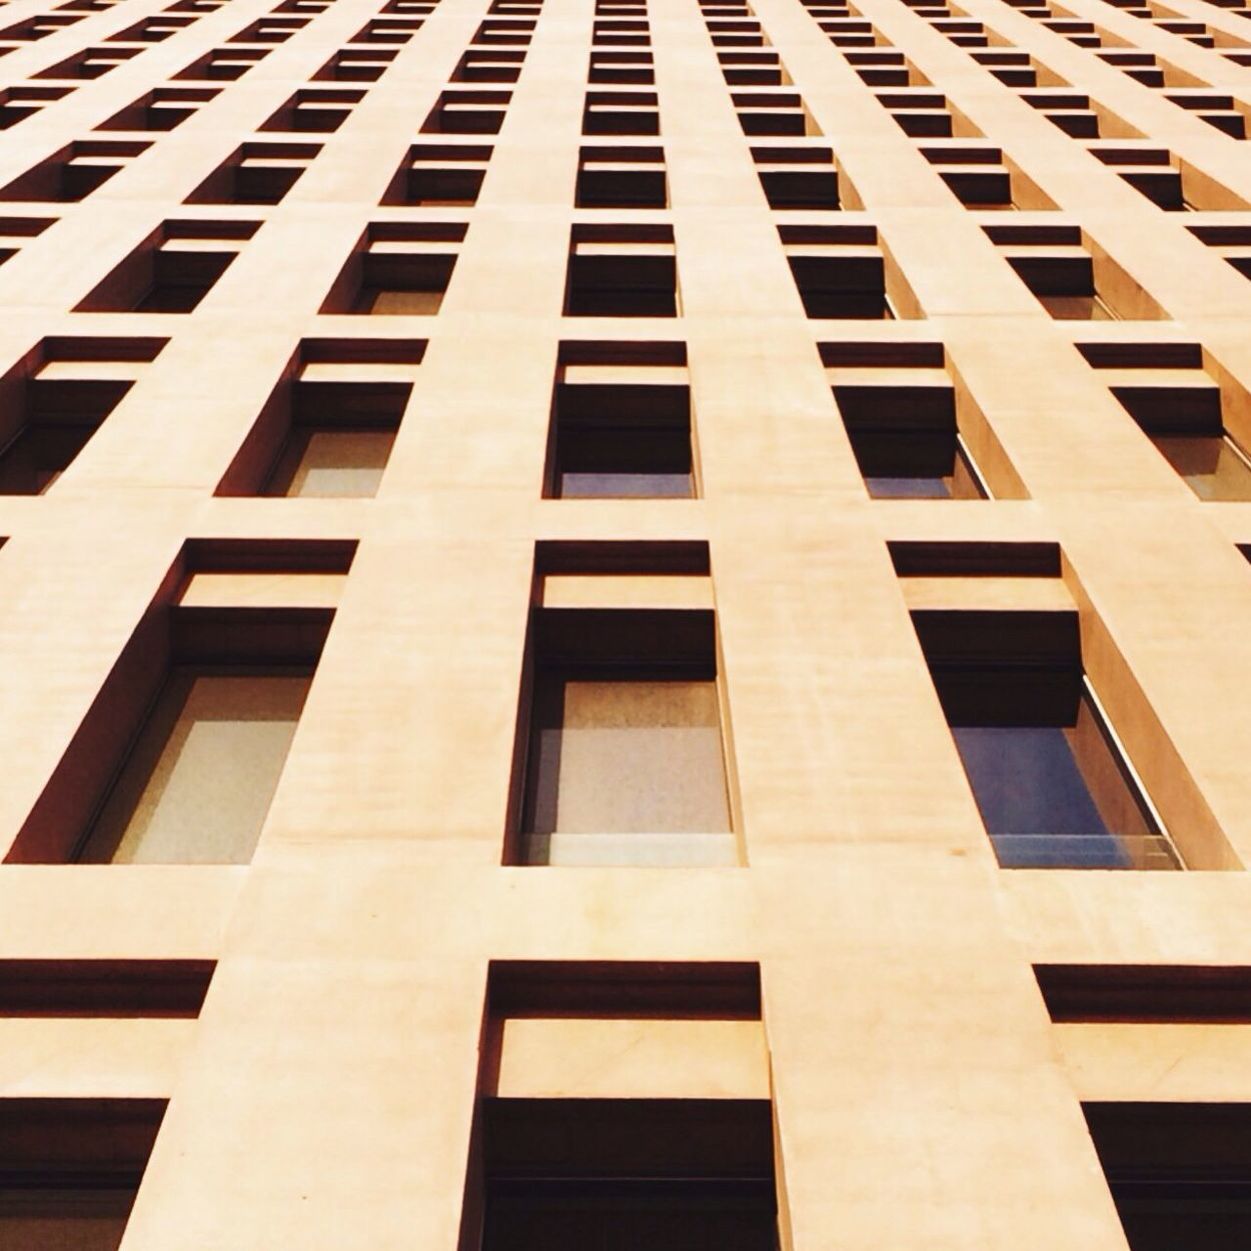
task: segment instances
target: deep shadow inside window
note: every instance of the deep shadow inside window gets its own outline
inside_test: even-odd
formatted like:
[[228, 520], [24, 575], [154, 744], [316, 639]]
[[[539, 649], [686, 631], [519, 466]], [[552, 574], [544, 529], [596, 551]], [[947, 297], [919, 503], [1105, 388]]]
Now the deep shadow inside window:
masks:
[[1089, 1103], [1083, 1109], [1131, 1251], [1235, 1251], [1251, 1246], [1251, 1104]]
[[486, 1194], [483, 1251], [635, 1251], [691, 1251], [695, 1248], [715, 1248], [719, 1251], [774, 1251], [778, 1245], [771, 1106], [767, 1100], [573, 1099], [492, 1099], [483, 1101]]

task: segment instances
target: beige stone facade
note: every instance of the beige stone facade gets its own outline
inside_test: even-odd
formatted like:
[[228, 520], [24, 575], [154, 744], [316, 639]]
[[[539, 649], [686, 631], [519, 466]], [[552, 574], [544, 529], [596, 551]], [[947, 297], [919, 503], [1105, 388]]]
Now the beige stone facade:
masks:
[[[1251, 466], [1251, 10], [1201, 0], [965, 0], [946, 6], [888, 0], [12, 0], [0, 8], [0, 860], [0, 1247], [5, 1251], [483, 1251], [773, 1246], [800, 1251], [1134, 1251], [1247, 1247], [1251, 1235], [1251, 847]], [[651, 1166], [670, 1212], [691, 1169], [737, 1212], [716, 1244], [666, 1228], [604, 1244], [517, 1231], [538, 1180], [560, 1197]], [[1044, 744], [1090, 791], [1070, 825], [1028, 826], [1061, 784], [1029, 754]], [[595, 1099], [608, 1120], [535, 1131], [569, 1157], [527, 1157], [526, 1117], [581, 1116]], [[1224, 1184], [1216, 1215], [1196, 1215], [1195, 1185]], [[619, 1131], [623, 1155], [577, 1170]]]

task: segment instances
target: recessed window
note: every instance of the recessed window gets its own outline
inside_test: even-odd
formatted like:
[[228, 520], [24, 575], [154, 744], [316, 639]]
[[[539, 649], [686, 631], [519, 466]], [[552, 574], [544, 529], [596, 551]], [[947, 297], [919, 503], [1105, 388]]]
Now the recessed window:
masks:
[[671, 598], [673, 604], [706, 601], [708, 608], [631, 608], [631, 577], [598, 582], [594, 574], [539, 573], [541, 589], [531, 625], [531, 692], [518, 741], [526, 762], [518, 859], [531, 864], [736, 864], [738, 857], [730, 819], [711, 596], [705, 575], [636, 575], [635, 589]]
[[259, 227], [259, 222], [167, 221], [117, 265], [75, 308], [80, 312], [190, 313], [197, 308]]
[[371, 224], [356, 246], [323, 303], [321, 312], [375, 315], [432, 315], [438, 312], [452, 275], [467, 228], [464, 223], [386, 223]]
[[280, 775], [312, 679], [308, 672], [193, 665], [173, 667], [104, 805], [75, 857], [82, 863], [237, 863], [249, 860]]
[[677, 316], [677, 269], [672, 227], [663, 225], [574, 225], [571, 238], [565, 312], [574, 316], [637, 316], [668, 317]]
[[472, 205], [477, 202], [493, 150], [490, 145], [459, 142], [423, 142], [412, 144], [380, 203], [440, 206]]
[[[957, 423], [955, 390], [943, 365], [943, 349], [935, 345], [912, 345], [915, 350], [903, 369], [892, 371], [896, 381], [888, 382], [870, 366], [834, 364], [830, 369], [833, 395], [851, 443], [852, 450], [870, 496], [877, 499], [936, 499], [973, 500], [985, 498], [989, 493]], [[853, 359], [839, 353], [837, 345], [827, 345], [831, 360]]]
[[0, 959], [0, 1018], [195, 1018], [199, 1016], [216, 964], [214, 960], [180, 959], [16, 959]]
[[478, 1105], [461, 1244], [491, 1251], [575, 1251], [605, 1247], [684, 1251], [713, 1247], [736, 1251], [777, 1251], [778, 1175], [767, 1049], [760, 1017], [759, 969], [752, 964], [491, 962]]
[[963, 611], [956, 609], [913, 612], [913, 619], [981, 817], [1002, 867], [1013, 868], [1177, 869], [1180, 861], [1134, 774], [1082, 669], [1076, 610]]
[[1251, 465], [1246, 454], [1227, 434], [1192, 435], [1160, 435], [1153, 439], [1155, 446], [1201, 500], [1251, 500]]
[[277, 204], [285, 197], [321, 150], [321, 145], [306, 143], [254, 143], [243, 144], [202, 182], [185, 202], [191, 204]]
[[364, 98], [364, 90], [340, 88], [302, 88], [289, 98], [260, 128], [265, 131], [328, 133], [337, 131], [350, 115], [355, 106]]
[[512, 92], [503, 90], [456, 88], [442, 93], [421, 128], [423, 133], [456, 134], [495, 134], [501, 129]]
[[22, 1251], [115, 1251], [119, 1247], [166, 1108], [164, 1098], [0, 1098], [0, 1171], [4, 1179], [0, 1194], [0, 1245]]
[[219, 88], [171, 88], [157, 88], [147, 93], [99, 125], [96, 130], [125, 130], [170, 131], [193, 115], [196, 111], [219, 94]]
[[658, 146], [584, 147], [580, 149], [576, 192], [577, 204], [583, 207], [626, 208], [664, 208], [667, 203], [667, 183], [663, 149]]
[[422, 340], [311, 340], [304, 343], [268, 399], [250, 433], [217, 488], [218, 495], [263, 495], [293, 498], [368, 498], [376, 494], [385, 471], [424, 349]]
[[127, 164], [145, 152], [152, 144], [148, 141], [77, 141], [62, 148], [0, 189], [0, 200], [17, 201], [80, 201], [122, 170]]
[[1233, 1251], [1251, 1245], [1251, 1106], [1244, 1103], [1107, 1103], [1083, 1104], [1087, 1123], [1131, 1251]]
[[814, 318], [862, 319], [878, 320], [891, 319], [896, 315], [887, 297], [885, 259], [874, 227], [840, 225], [831, 227], [784, 225], [778, 228], [786, 256], [807, 316]]
[[171, 571], [154, 604], [130, 640], [14, 844], [10, 859], [20, 862], [145, 863], [248, 863], [267, 815], [334, 611], [324, 578], [310, 578], [301, 594], [298, 574], [346, 570], [355, 545], [286, 544], [276, 550], [201, 549], [192, 543]]
[[839, 177], [829, 147], [791, 146], [753, 146], [752, 153], [761, 185], [770, 206], [775, 209], [838, 209], [840, 205]]
[[562, 346], [553, 403], [553, 426], [546, 494], [563, 498], [690, 498], [695, 492], [690, 394], [683, 346], [679, 344], [566, 344]]
[[[1220, 383], [1205, 370], [1203, 354], [1198, 345], [1181, 343], [1084, 345], [1078, 348], [1107, 381], [1110, 390], [1171, 466], [1201, 500], [1234, 501], [1251, 499], [1251, 463], [1245, 450], [1225, 424], [1225, 400]], [[1230, 408], [1238, 416], [1243, 406], [1235, 401]]]
[[655, 91], [620, 90], [616, 91], [589, 91], [586, 96], [583, 118], [583, 135], [643, 135], [654, 136], [660, 133], [658, 98]]
[[0, 494], [40, 495], [52, 488], [166, 343], [162, 339], [49, 338], [7, 373], [5, 381], [21, 400], [9, 408], [0, 436]]

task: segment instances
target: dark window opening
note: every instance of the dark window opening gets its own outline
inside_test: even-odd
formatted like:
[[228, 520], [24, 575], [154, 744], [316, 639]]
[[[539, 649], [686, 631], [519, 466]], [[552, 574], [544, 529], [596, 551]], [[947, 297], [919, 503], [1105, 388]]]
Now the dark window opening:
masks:
[[677, 272], [672, 228], [667, 226], [605, 226], [575, 225], [571, 236], [565, 313], [574, 316], [635, 316], [672, 317], [677, 315]]
[[158, 1099], [11, 1098], [0, 1100], [0, 1245], [27, 1251], [118, 1251], [167, 1103]]
[[120, 263], [77, 305], [76, 312], [188, 313], [196, 309], [233, 262], [236, 255], [259, 227], [259, 222], [225, 222], [191, 221], [167, 222]]
[[912, 498], [971, 500], [986, 498], [987, 490], [956, 425], [954, 390], [950, 387], [919, 384], [891, 386], [835, 385], [834, 394], [860, 470], [870, 496], [883, 499]]
[[0, 381], [0, 386], [10, 391], [9, 420], [0, 429], [0, 494], [40, 495], [52, 487], [131, 388], [144, 363], [153, 359], [165, 344], [161, 339], [48, 340]]
[[599, 383], [572, 381], [573, 370], [562, 366], [554, 395], [552, 444], [549, 459], [548, 494], [556, 497], [665, 498], [690, 498], [694, 493], [690, 395], [687, 383], [642, 377], [628, 381], [621, 377]]
[[340, 273], [320, 310], [325, 313], [426, 316], [437, 313], [450, 282], [467, 226], [460, 223], [439, 224], [371, 223]]
[[1251, 1245], [1251, 1104], [1129, 1103], [1088, 1103], [1082, 1107], [1131, 1251], [1237, 1251]]
[[482, 1251], [579, 1251], [590, 1247], [620, 1249], [647, 1247], [649, 1251], [690, 1251], [697, 1247], [716, 1247], [720, 1251], [776, 1251], [778, 1244], [771, 1105], [767, 1100], [571, 1099], [490, 1099], [483, 1103], [485, 1201]]
[[975, 800], [1002, 868], [1177, 869], [1181, 863], [1133, 776], [1082, 669], [1076, 612], [1062, 611], [914, 611], [913, 619]]

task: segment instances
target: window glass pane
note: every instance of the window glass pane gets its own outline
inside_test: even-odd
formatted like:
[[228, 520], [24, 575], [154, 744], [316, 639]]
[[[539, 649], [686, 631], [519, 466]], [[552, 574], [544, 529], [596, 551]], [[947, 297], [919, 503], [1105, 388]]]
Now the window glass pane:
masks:
[[1072, 295], [1068, 296], [1048, 295], [1041, 295], [1037, 297], [1053, 318], [1065, 320], [1089, 320], [1100, 321], [1113, 319], [1112, 314], [1102, 300], [1093, 295]]
[[1155, 444], [1172, 466], [1185, 480], [1199, 498], [1209, 500], [1251, 500], [1251, 467], [1227, 439], [1219, 436], [1170, 436], [1155, 438]]
[[394, 431], [332, 431], [320, 430], [297, 436], [283, 458], [267, 493], [292, 497], [351, 498], [371, 498], [377, 493], [395, 438]]
[[440, 290], [399, 290], [366, 288], [360, 296], [360, 311], [378, 315], [433, 315], [439, 311], [444, 293]]
[[865, 479], [866, 487], [871, 498], [921, 498], [944, 499], [951, 498], [952, 494], [948, 478], [939, 477], [872, 477]]
[[1169, 845], [1153, 825], [1126, 776], [1089, 700], [1083, 697], [1073, 726], [955, 726], [952, 731], [984, 822], [1002, 865], [1013, 867], [1099, 867], [1174, 868], [1178, 866]]
[[939, 476], [933, 475], [865, 476], [866, 488], [871, 498], [970, 499], [986, 498], [961, 444], [957, 441], [952, 455], [950, 472]]
[[219, 675], [175, 670], [167, 682], [87, 840], [81, 859], [88, 862], [141, 863], [246, 863], [250, 858], [274, 793], [311, 680], [309, 676]]
[[536, 701], [537, 725], [533, 740], [529, 861], [556, 863], [735, 863], [735, 847], [730, 824], [716, 688], [713, 681], [661, 681], [568, 681]]
[[613, 473], [566, 473], [561, 475], [560, 493], [562, 497], [598, 497], [621, 498], [666, 497], [690, 498], [693, 494], [690, 474], [686, 473], [677, 474]]

